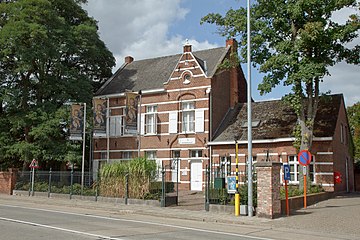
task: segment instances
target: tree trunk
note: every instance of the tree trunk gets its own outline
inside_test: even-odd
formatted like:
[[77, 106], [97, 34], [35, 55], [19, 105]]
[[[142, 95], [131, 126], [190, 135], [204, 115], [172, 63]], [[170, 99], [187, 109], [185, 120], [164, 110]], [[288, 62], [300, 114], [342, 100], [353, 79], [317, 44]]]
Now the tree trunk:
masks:
[[[313, 129], [315, 117], [314, 110], [316, 111], [314, 105], [311, 110], [307, 109], [308, 111], [307, 117], [306, 118], [303, 110], [299, 117], [299, 121], [301, 129], [301, 143], [299, 151], [306, 150], [308, 150], [311, 154], [311, 150], [313, 138]], [[310, 188], [311, 184], [310, 173], [310, 168], [308, 165], [306, 168], [306, 173], [304, 173], [304, 169], [302, 165], [299, 164], [299, 168], [298, 170], [299, 174], [298, 178], [299, 182], [299, 190], [304, 190], [304, 175], [306, 175], [307, 183], [307, 188]], [[299, 163], [299, 158], [298, 161]]]

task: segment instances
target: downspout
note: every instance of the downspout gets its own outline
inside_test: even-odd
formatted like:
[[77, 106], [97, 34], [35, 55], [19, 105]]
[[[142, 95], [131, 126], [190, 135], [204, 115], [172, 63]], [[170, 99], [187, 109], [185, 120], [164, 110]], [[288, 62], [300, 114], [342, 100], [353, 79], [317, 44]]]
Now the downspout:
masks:
[[[142, 94], [141, 90], [137, 93], [139, 94], [139, 98], [138, 115], [138, 134], [137, 139], [138, 137], [138, 158], [140, 158], [141, 141], [141, 126], [142, 128], [141, 123], [141, 111], [142, 103], [141, 105], [142, 98]], [[156, 126], [155, 126], [156, 128], [158, 127]]]
[[106, 122], [106, 128], [107, 144], [107, 163], [111, 162], [110, 161], [109, 154], [110, 141], [109, 136], [110, 118], [110, 114], [109, 103], [109, 98], [107, 98], [107, 108], [106, 115], [107, 113]]
[[346, 169], [345, 168], [346, 180], [346, 190], [348, 194], [349, 191], [349, 179], [348, 164], [348, 157], [346, 157], [345, 167]]

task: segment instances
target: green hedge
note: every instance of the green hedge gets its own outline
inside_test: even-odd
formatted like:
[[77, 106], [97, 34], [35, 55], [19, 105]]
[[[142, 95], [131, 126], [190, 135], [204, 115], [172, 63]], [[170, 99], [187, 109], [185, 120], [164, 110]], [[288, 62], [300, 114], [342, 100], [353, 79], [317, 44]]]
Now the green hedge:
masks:
[[[70, 194], [71, 186], [63, 186], [51, 185], [51, 193], [68, 194]], [[48, 187], [48, 182], [35, 182], [34, 185], [34, 191], [39, 192], [48, 192], [49, 188]], [[15, 189], [19, 190], [23, 190], [27, 191], [31, 188], [31, 184], [29, 183], [17, 182]], [[88, 196], [95, 196], [96, 192], [94, 188], [91, 188], [84, 186], [83, 193], [83, 195]], [[72, 194], [75, 195], [81, 195], [81, 185], [77, 183], [72, 185]]]

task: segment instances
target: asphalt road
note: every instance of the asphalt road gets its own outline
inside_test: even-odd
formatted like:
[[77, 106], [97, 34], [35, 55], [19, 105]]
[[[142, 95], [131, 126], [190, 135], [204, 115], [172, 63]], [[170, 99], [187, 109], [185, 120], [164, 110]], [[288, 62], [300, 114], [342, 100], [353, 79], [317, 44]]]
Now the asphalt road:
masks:
[[300, 211], [291, 216], [273, 220], [257, 218], [239, 217], [202, 211], [187, 211], [183, 209], [164, 208], [134, 205], [120, 205], [112, 203], [104, 203], [81, 200], [52, 199], [37, 197], [11, 196], [0, 195], [0, 240], [13, 240], [18, 239], [33, 240], [49, 239], [53, 240], [62, 239], [156, 239], [226, 239], [316, 239], [320, 240], [331, 239], [360, 239], [360, 231], [358, 226], [360, 221], [360, 195], [352, 195], [328, 200]]
[[27, 240], [50, 239], [54, 240], [61, 239], [112, 239], [117, 240], [124, 239], [197, 239], [201, 240], [210, 239], [270, 239], [251, 236], [247, 236], [236, 231], [236, 228], [231, 229], [229, 226], [225, 229], [218, 225], [195, 222], [189, 221], [184, 225], [182, 221], [178, 220], [177, 223], [163, 223], [142, 219], [141, 215], [134, 219], [116, 216], [116, 217], [102, 215], [98, 212], [96, 215], [84, 209], [67, 209], [59, 211], [40, 208], [25, 207], [20, 205], [6, 205], [2, 204], [0, 207], [0, 218], [1, 224], [0, 229], [1, 235], [1, 239], [13, 240], [22, 239]]

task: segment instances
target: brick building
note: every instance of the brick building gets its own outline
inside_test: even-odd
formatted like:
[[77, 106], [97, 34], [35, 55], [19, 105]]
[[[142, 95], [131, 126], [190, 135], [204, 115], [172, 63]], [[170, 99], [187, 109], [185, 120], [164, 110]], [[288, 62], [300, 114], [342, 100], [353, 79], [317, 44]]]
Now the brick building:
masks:
[[[309, 149], [312, 154], [312, 160], [309, 165], [310, 171], [310, 177], [312, 184], [322, 185], [325, 190], [330, 191], [342, 192], [347, 191], [354, 191], [354, 172], [353, 159], [351, 153], [351, 140], [344, 102], [342, 94], [332, 95], [321, 98], [315, 121], [312, 149]], [[297, 150], [292, 146], [295, 139], [293, 132], [297, 121], [297, 117], [294, 111], [280, 100], [271, 100], [273, 101], [252, 102], [252, 119], [253, 161], [268, 161], [286, 163], [290, 165], [291, 180], [288, 183], [297, 185], [301, 166], [297, 159]], [[239, 180], [242, 180], [247, 172], [246, 168], [247, 164], [246, 162], [248, 153], [247, 148], [247, 104], [243, 103], [230, 110], [229, 114], [225, 118], [219, 131], [215, 133], [212, 141], [208, 144], [211, 149], [212, 164], [215, 174], [226, 176], [230, 176], [235, 174], [235, 139], [237, 139], [239, 150]], [[335, 182], [334, 176], [340, 175], [340, 182]], [[282, 172], [281, 179], [283, 179]]]
[[[247, 96], [245, 79], [241, 68], [234, 57], [237, 53], [237, 42], [231, 39], [226, 41], [226, 46], [217, 48], [193, 52], [191, 44], [185, 44], [182, 54], [136, 61], [131, 56], [125, 57], [125, 62], [107, 82], [99, 89], [94, 98], [94, 115], [95, 125], [93, 139], [94, 146], [93, 163], [94, 169], [98, 169], [104, 163], [129, 160], [138, 156], [144, 156], [157, 162], [159, 167], [165, 166], [167, 181], [180, 181], [179, 189], [202, 190], [205, 178], [205, 166], [211, 166], [212, 177], [233, 175], [235, 167], [234, 148], [234, 134], [239, 135], [240, 153], [240, 171], [245, 172], [246, 150], [246, 140], [242, 137]], [[321, 183], [330, 190], [334, 188], [333, 180], [333, 171], [339, 171], [348, 179], [352, 179], [352, 160], [348, 152], [348, 135], [343, 135], [349, 132], [343, 101], [341, 95], [336, 95], [334, 104], [324, 104], [332, 109], [332, 117], [325, 116], [332, 128], [326, 127], [320, 135], [316, 135], [314, 143], [315, 155], [313, 177], [316, 183]], [[280, 101], [254, 103], [254, 130], [260, 130], [254, 136], [254, 157], [262, 160], [268, 154], [271, 160], [294, 163], [293, 178], [295, 184], [297, 179], [295, 150], [292, 146], [292, 129], [297, 117], [285, 106], [277, 107], [273, 104], [280, 105]], [[353, 180], [335, 186], [335, 190], [352, 189]], [[279, 130], [272, 131], [276, 124]], [[336, 139], [343, 136], [341, 141]]]

